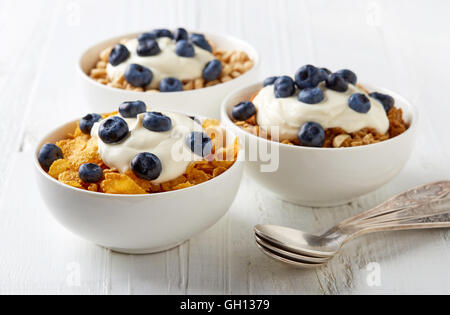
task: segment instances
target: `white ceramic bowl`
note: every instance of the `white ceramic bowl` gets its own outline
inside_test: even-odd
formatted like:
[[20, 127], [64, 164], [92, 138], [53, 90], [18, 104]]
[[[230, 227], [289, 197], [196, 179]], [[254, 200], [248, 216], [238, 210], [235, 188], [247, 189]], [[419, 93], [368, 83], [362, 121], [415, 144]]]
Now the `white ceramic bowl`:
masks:
[[[239, 188], [243, 168], [241, 162], [236, 162], [229, 170], [207, 182], [185, 189], [169, 192], [141, 195], [121, 195], [107, 194], [87, 191], [75, 188], [62, 183], [49, 176], [41, 167], [37, 159], [38, 152], [43, 144], [57, 141], [66, 137], [67, 133], [73, 131], [76, 125], [76, 121], [72, 121], [52, 131], [40, 141], [34, 153], [34, 162], [36, 171], [37, 185], [48, 208], [55, 219], [71, 232], [98, 245], [120, 252], [136, 254], [152, 253], [169, 249], [182, 243], [216, 223], [227, 211], [231, 205]], [[227, 142], [232, 143], [237, 136], [227, 131]]]
[[241, 86], [248, 85], [258, 80], [260, 63], [259, 56], [255, 48], [243, 41], [232, 36], [213, 34], [205, 32], [199, 32], [204, 34], [216, 45], [218, 49], [245, 51], [254, 62], [254, 67], [242, 75], [230, 81], [214, 86], [196, 90], [167, 93], [138, 92], [119, 89], [103, 85], [90, 78], [88, 74], [95, 65], [99, 58], [99, 53], [106, 48], [114, 44], [118, 43], [121, 39], [134, 37], [143, 32], [128, 34], [115, 37], [95, 45], [86, 50], [82, 55], [79, 61], [78, 68], [78, 72], [82, 82], [82, 89], [86, 99], [86, 103], [91, 111], [96, 112], [110, 112], [116, 109], [119, 104], [124, 101], [135, 100], [141, 100], [152, 106], [156, 105], [160, 109], [172, 111], [192, 112], [205, 117], [220, 118], [220, 105], [227, 94]]
[[[232, 109], [238, 102], [249, 99], [252, 94], [256, 92], [262, 87], [262, 82], [241, 89], [229, 95], [222, 105], [221, 113], [223, 124], [240, 136], [246, 159], [246, 170], [258, 183], [281, 199], [306, 206], [329, 206], [347, 203], [380, 187], [399, 173], [409, 158], [415, 142], [417, 127], [417, 111], [405, 98], [389, 90], [365, 85], [368, 90], [381, 92], [394, 96], [397, 105], [404, 110], [404, 119], [411, 125], [407, 131], [396, 137], [380, 143], [356, 147], [344, 148], [316, 148], [293, 146], [283, 144], [258, 137], [244, 131], [235, 125], [230, 118]], [[270, 172], [261, 172], [261, 166], [269, 164], [257, 153], [257, 158], [251, 156], [249, 152], [255, 152], [255, 148], [264, 151], [267, 147], [274, 153], [272, 161], [276, 161], [276, 153], [279, 153], [279, 164], [277, 170]]]

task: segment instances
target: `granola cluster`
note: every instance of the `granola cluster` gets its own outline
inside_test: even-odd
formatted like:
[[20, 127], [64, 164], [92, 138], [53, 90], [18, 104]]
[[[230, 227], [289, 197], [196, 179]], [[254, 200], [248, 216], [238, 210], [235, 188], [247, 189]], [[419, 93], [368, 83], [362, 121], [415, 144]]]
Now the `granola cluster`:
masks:
[[[250, 58], [246, 52], [233, 50], [234, 51], [218, 50], [212, 41], [208, 41], [212, 49], [212, 55], [222, 63], [222, 71], [218, 78], [211, 81], [207, 81], [203, 78], [196, 78], [189, 80], [182, 80], [183, 88], [184, 91], [199, 89], [212, 86], [229, 81], [240, 76], [248, 71], [253, 67], [254, 63]], [[142, 92], [159, 92], [159, 89], [146, 89], [142, 87], [137, 87], [132, 85], [126, 81], [124, 75], [113, 81], [108, 78], [106, 69], [113, 46], [111, 46], [102, 51], [99, 56], [99, 60], [90, 72], [90, 77], [101, 84], [116, 88]], [[120, 44], [125, 44], [129, 39], [123, 39]]]

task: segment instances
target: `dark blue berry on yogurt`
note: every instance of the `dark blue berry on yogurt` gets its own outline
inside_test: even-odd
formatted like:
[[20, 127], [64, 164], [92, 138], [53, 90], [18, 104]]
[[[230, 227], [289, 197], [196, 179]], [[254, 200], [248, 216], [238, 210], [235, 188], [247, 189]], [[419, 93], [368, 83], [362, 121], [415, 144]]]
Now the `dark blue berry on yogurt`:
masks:
[[266, 78], [263, 82], [263, 86], [265, 87], [271, 85], [275, 84], [274, 83], [278, 78], [278, 76], [273, 76]]
[[357, 78], [356, 74], [352, 71], [347, 69], [344, 69], [337, 71], [336, 74], [341, 75], [344, 79], [344, 80], [353, 85], [357, 83]]
[[327, 75], [333, 74], [332, 73], [332, 71], [327, 68], [323, 67], [324, 68], [319, 68], [319, 70], [323, 72]]
[[245, 102], [241, 102], [234, 107], [232, 111], [232, 116], [235, 120], [240, 121], [245, 121], [252, 117], [252, 116], [256, 114], [256, 108], [254, 104], [252, 102], [248, 101], [243, 101]]
[[143, 33], [138, 36], [137, 38], [139, 43], [145, 41], [149, 40], [153, 40], [157, 39], [156, 35], [155, 34], [151, 32], [146, 32], [148, 33]]
[[136, 51], [139, 56], [144, 57], [153, 56], [158, 55], [161, 51], [157, 41], [152, 39], [150, 39], [146, 40], [140, 41], [137, 47]]
[[315, 122], [306, 122], [301, 128], [298, 135], [298, 139], [303, 146], [314, 147], [322, 147], [325, 141], [325, 132], [322, 126]]
[[95, 183], [101, 180], [103, 176], [103, 172], [102, 168], [98, 165], [93, 163], [85, 163], [80, 166], [79, 171], [79, 176], [82, 181], [86, 183]]
[[167, 29], [156, 29], [153, 31], [152, 32], [157, 38], [166, 37], [173, 39], [173, 35], [171, 31]]
[[120, 64], [128, 59], [130, 55], [130, 53], [126, 46], [125, 46], [121, 44], [118, 44], [114, 46], [114, 47], [111, 51], [109, 57], [109, 62], [112, 66], [116, 66]]
[[190, 148], [193, 153], [199, 156], [204, 157], [210, 154], [211, 154], [213, 145], [211, 140], [206, 133], [202, 132], [191, 132], [186, 138], [186, 145]]
[[191, 43], [186, 40], [180, 40], [176, 42], [175, 51], [178, 56], [185, 57], [194, 57], [195, 53], [195, 51], [194, 47]]
[[146, 112], [146, 104], [142, 101], [127, 101], [120, 104], [119, 108], [119, 112], [122, 117], [127, 118], [136, 118], [138, 114]]
[[160, 92], [178, 92], [183, 90], [183, 87], [182, 82], [178, 79], [173, 77], [169, 77], [161, 80], [159, 84], [159, 88]]
[[347, 91], [348, 87], [348, 82], [340, 75], [336, 73], [331, 73], [326, 80], [326, 87], [332, 90], [340, 92], [344, 92]]
[[386, 112], [389, 112], [395, 104], [395, 102], [394, 98], [389, 95], [380, 93], [378, 92], [374, 92], [368, 95], [371, 95], [369, 96], [379, 101], [383, 106]]
[[105, 143], [110, 144], [117, 143], [124, 139], [129, 133], [129, 129], [127, 124], [125, 120], [117, 116], [113, 116], [108, 118], [107, 118], [101, 122], [99, 127], [98, 134], [99, 138]]
[[298, 100], [301, 102], [308, 104], [315, 104], [319, 103], [324, 99], [324, 95], [322, 89], [318, 87], [314, 87], [316, 88], [306, 88], [300, 91], [298, 95]]
[[146, 112], [144, 115], [142, 122], [143, 123], [143, 127], [151, 131], [158, 132], [165, 132], [171, 130], [172, 126], [172, 122], [170, 118], [158, 112]]
[[138, 87], [144, 87], [150, 84], [153, 78], [153, 74], [151, 70], [145, 67], [138, 64], [131, 64], [127, 66], [127, 67], [124, 74], [125, 78], [126, 81], [132, 85]]
[[79, 120], [79, 127], [81, 131], [85, 134], [90, 134], [91, 132], [91, 130], [94, 124], [102, 119], [101, 115], [94, 113], [90, 113], [92, 114], [88, 114]]
[[142, 179], [151, 181], [157, 179], [160, 175], [162, 171], [162, 164], [159, 158], [155, 155], [151, 153], [147, 152], [143, 152], [138, 154], [132, 159], [131, 164], [131, 168], [134, 174], [138, 177]]
[[319, 83], [327, 78], [327, 74], [319, 69], [312, 65], [305, 65], [297, 70], [295, 74], [295, 83], [300, 89], [317, 87]]
[[176, 41], [183, 40], [188, 40], [188, 33], [186, 29], [182, 28], [177, 28], [174, 33], [174, 38]]
[[208, 63], [203, 70], [203, 75], [202, 73], [203, 78], [207, 81], [212, 81], [218, 78], [222, 71], [222, 64], [218, 59], [214, 59]]
[[210, 52], [212, 52], [212, 48], [207, 40], [203, 34], [191, 34], [190, 39], [194, 45], [195, 45]]
[[371, 106], [371, 104], [369, 98], [365, 95], [361, 93], [355, 93], [350, 96], [348, 100], [348, 104], [350, 108], [359, 113], [366, 113], [370, 110]]
[[276, 98], [286, 98], [291, 96], [294, 95], [295, 91], [295, 84], [291, 77], [287, 76], [280, 76], [274, 83], [274, 93]]
[[57, 146], [55, 144], [49, 143], [44, 145], [43, 145], [40, 150], [38, 156], [38, 160], [41, 166], [44, 170], [48, 171], [53, 162], [64, 157], [61, 149]]

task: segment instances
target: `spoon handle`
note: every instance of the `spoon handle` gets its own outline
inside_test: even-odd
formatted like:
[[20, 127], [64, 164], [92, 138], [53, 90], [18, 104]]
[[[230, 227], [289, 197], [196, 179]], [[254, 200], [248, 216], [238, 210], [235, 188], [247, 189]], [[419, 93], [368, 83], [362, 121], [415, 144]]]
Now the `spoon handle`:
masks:
[[434, 200], [438, 200], [450, 195], [450, 181], [440, 181], [413, 188], [403, 193], [393, 197], [378, 206], [360, 214], [350, 218], [340, 223], [336, 228], [339, 228], [346, 225], [366, 220], [368, 220], [400, 210], [411, 207], [418, 206], [428, 203]]
[[377, 217], [370, 220], [356, 222], [341, 227], [340, 230], [347, 235], [346, 241], [353, 239], [361, 235], [382, 231], [406, 230], [411, 229], [450, 228], [450, 197], [446, 198], [437, 200], [424, 204], [394, 211]]

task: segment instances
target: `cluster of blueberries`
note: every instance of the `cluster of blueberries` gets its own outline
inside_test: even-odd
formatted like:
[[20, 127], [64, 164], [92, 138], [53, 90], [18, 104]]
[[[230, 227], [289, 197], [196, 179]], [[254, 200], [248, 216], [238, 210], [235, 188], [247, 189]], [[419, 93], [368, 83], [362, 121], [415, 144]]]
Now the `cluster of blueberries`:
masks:
[[[147, 112], [147, 107], [145, 103], [141, 101], [131, 101], [129, 102], [123, 102], [119, 107], [119, 112], [122, 117], [127, 118], [136, 118], [138, 114], [145, 113], [142, 122], [144, 128], [154, 132], [166, 132], [172, 130], [172, 122], [170, 118], [158, 112]], [[162, 164], [159, 158], [154, 154], [147, 152], [143, 152], [136, 155], [131, 162], [131, 168], [133, 172], [137, 177], [148, 180], [154, 180], [159, 177], [162, 171]], [[104, 143], [111, 144], [119, 143], [128, 136], [130, 132], [127, 123], [123, 118], [116, 116], [112, 116], [103, 120], [100, 124], [98, 132], [98, 136]], [[212, 141], [205, 132], [195, 131], [186, 136], [185, 142], [194, 154], [204, 157], [212, 153]], [[38, 159], [43, 168], [48, 171], [52, 163], [56, 160], [63, 158], [63, 154], [60, 148], [54, 144], [50, 143], [44, 145], [39, 152]], [[103, 170], [99, 165], [92, 163], [85, 163], [79, 169], [79, 175], [80, 179], [87, 183], [94, 183], [99, 181], [103, 176]], [[101, 115], [94, 113], [84, 116], [79, 123], [79, 127], [82, 132], [90, 135], [93, 125], [102, 119]], [[195, 121], [195, 117], [190, 118]]]
[[[322, 90], [319, 86], [320, 82], [325, 82], [326, 88], [340, 92], [346, 92], [349, 84], [355, 85], [357, 81], [357, 76], [353, 71], [346, 69], [340, 70], [334, 73], [326, 68], [318, 68], [312, 65], [305, 65], [297, 70], [294, 76], [294, 80], [288, 76], [274, 76], [266, 78], [263, 83], [264, 87], [274, 85], [274, 94], [276, 98], [285, 98], [293, 96], [299, 88], [297, 97], [299, 101], [311, 105], [320, 103], [325, 98]], [[325, 132], [322, 126], [315, 122], [307, 122], [301, 128], [298, 135], [298, 139], [302, 145], [306, 146], [319, 147], [323, 146], [325, 139]], [[369, 98], [365, 94], [359, 93], [353, 93], [348, 100], [348, 106], [353, 110], [359, 113], [365, 113], [369, 112], [371, 105]], [[235, 106], [232, 112], [232, 116], [235, 120], [242, 121], [247, 120], [256, 114], [256, 106], [251, 102], [241, 102]], [[387, 112], [394, 106], [394, 100], [390, 95], [374, 92], [369, 95], [378, 100]]]
[[[48, 171], [53, 162], [64, 157], [61, 149], [53, 143], [48, 143], [43, 145], [39, 152], [38, 159], [40, 164], [44, 170]], [[79, 176], [82, 181], [86, 183], [94, 183], [99, 181], [103, 176], [103, 169], [98, 165], [94, 163], [85, 163], [80, 166], [79, 171]]]
[[[194, 57], [195, 53], [194, 45], [206, 50], [212, 53], [212, 48], [203, 34], [195, 33], [190, 34], [183, 28], [177, 28], [173, 33], [167, 29], [158, 29], [138, 35], [138, 45], [136, 51], [137, 54], [142, 57], [158, 55], [161, 51], [157, 41], [158, 38], [167, 37], [176, 41], [175, 51], [178, 56], [183, 57], [190, 58]], [[153, 72], [148, 68], [138, 64], [130, 64], [126, 69], [124, 75], [127, 82], [136, 87], [146, 87], [153, 81]], [[121, 64], [129, 58], [130, 53], [126, 46], [117, 43], [112, 50], [109, 56], [109, 63], [114, 66]], [[211, 81], [217, 79], [222, 71], [222, 63], [217, 59], [213, 59], [204, 68], [202, 74], [203, 78], [207, 81]], [[159, 84], [159, 90], [162, 92], [170, 92], [183, 91], [182, 82], [176, 78], [168, 77], [161, 80]]]

